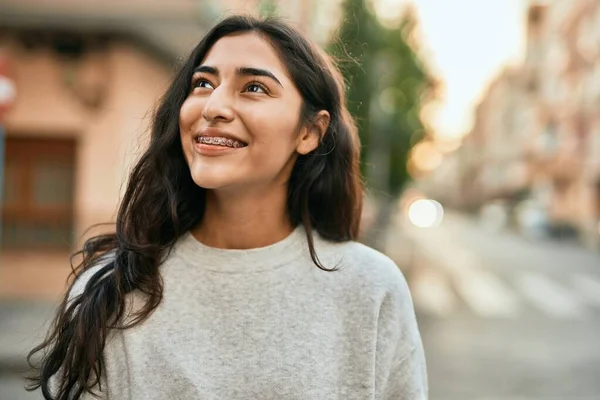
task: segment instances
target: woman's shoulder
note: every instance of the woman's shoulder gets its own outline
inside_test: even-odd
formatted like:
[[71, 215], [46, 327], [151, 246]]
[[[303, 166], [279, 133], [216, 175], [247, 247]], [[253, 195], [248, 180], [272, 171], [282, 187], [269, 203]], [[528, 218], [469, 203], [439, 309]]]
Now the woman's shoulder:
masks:
[[408, 294], [408, 289], [405, 277], [397, 264], [388, 256], [360, 242], [352, 241], [337, 243], [328, 242], [321, 239], [320, 244], [316, 249], [319, 258], [323, 258], [331, 263], [335, 261], [339, 268], [340, 273], [348, 279], [355, 281], [361, 285], [377, 290], [385, 292], [393, 292], [402, 295]]

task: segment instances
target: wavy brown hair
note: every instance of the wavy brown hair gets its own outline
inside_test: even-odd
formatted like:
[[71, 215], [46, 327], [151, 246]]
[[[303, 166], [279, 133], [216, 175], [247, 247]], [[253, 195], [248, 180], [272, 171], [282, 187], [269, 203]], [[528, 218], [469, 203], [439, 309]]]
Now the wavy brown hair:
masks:
[[[359, 142], [355, 126], [345, 104], [344, 82], [340, 73], [328, 56], [296, 30], [276, 19], [257, 19], [245, 16], [233, 16], [223, 20], [206, 34], [179, 70], [154, 113], [149, 147], [132, 170], [117, 216], [115, 233], [93, 237], [76, 253], [83, 261], [72, 270], [75, 278], [98, 263], [98, 258], [111, 252], [109, 259], [87, 282], [81, 294], [74, 296], [65, 295], [45, 341], [31, 351], [27, 359], [34, 372], [29, 390], [41, 389], [45, 399], [77, 399], [85, 392], [91, 393], [100, 380], [104, 369], [103, 351], [110, 329], [127, 329], [145, 320], [162, 301], [163, 287], [159, 267], [178, 239], [202, 220], [205, 202], [205, 190], [194, 183], [183, 153], [178, 124], [180, 108], [190, 91], [193, 71], [219, 39], [231, 34], [247, 32], [256, 32], [271, 43], [286, 67], [303, 100], [299, 122], [310, 124], [321, 109], [330, 113], [330, 124], [317, 149], [306, 155], [299, 155], [288, 183], [288, 213], [293, 225], [304, 224], [312, 260], [316, 266], [327, 271], [335, 271], [322, 266], [315, 252], [312, 231], [316, 230], [325, 239], [338, 242], [356, 239], [358, 234], [363, 190], [359, 169]], [[145, 303], [130, 322], [123, 324], [126, 297], [132, 290], [145, 294]], [[56, 387], [50, 391], [51, 376]], [[40, 361], [32, 361], [41, 352]]]

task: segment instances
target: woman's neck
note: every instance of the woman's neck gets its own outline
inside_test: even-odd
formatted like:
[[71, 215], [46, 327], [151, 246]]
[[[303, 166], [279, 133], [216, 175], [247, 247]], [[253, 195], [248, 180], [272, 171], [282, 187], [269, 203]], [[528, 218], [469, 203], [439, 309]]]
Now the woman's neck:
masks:
[[199, 225], [192, 230], [193, 236], [202, 243], [211, 247], [227, 249], [247, 249], [264, 247], [284, 239], [292, 232], [294, 228], [289, 219], [286, 206], [287, 202], [287, 190], [282, 190], [259, 193], [245, 194], [224, 193], [207, 190], [206, 205], [203, 219]]

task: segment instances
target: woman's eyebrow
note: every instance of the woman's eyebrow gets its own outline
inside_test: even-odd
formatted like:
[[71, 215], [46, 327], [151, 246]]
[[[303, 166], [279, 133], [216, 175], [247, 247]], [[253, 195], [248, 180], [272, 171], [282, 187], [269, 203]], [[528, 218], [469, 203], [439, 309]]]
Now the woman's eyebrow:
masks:
[[199, 73], [197, 72], [203, 73], [207, 73], [209, 74], [218, 76], [219, 74], [219, 72], [217, 68], [211, 66], [205, 65], [201, 65], [195, 68], [194, 67], [193, 73]]
[[250, 67], [237, 67], [236, 70], [236, 74], [240, 76], [260, 76], [267, 77], [275, 81], [279, 86], [283, 87], [280, 81], [276, 78], [274, 74], [269, 71], [265, 69], [256, 68]]
[[[276, 78], [274, 74], [269, 71], [265, 69], [250, 67], [239, 67], [235, 70], [237, 76], [261, 76], [269, 78], [273, 80], [282, 87], [283, 87], [280, 81]], [[198, 73], [198, 72], [211, 74], [212, 75], [219, 76], [219, 72], [218, 68], [207, 65], [200, 65], [194, 69], [193, 73]]]

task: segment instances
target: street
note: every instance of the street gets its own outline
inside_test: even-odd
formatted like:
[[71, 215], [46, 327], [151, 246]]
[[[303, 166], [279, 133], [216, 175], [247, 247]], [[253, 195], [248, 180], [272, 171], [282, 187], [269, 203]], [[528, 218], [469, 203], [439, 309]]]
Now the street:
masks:
[[571, 243], [533, 242], [511, 234], [489, 232], [466, 218], [450, 214], [439, 228], [420, 229], [402, 226], [413, 249], [411, 267], [404, 269], [411, 286], [427, 356], [432, 400], [508, 400], [559, 399], [569, 400], [600, 399], [600, 267], [600, 256]]
[[33, 393], [24, 391], [25, 382], [21, 372], [26, 370], [25, 359], [26, 354], [36, 345], [40, 343], [46, 330], [45, 326], [50, 320], [54, 311], [52, 302], [32, 301], [17, 301], [1, 300], [0, 307], [0, 400], [28, 400], [43, 399], [39, 391]]
[[[431, 400], [583, 400], [600, 399], [600, 270], [600, 255], [570, 243], [529, 241], [516, 235], [490, 232], [464, 217], [450, 213], [440, 227], [424, 229], [403, 225], [390, 236], [388, 252], [401, 266], [410, 284], [427, 356]], [[36, 338], [26, 330], [38, 325], [52, 313], [48, 304], [36, 308], [35, 303], [25, 303], [18, 307], [0, 308], [0, 315], [13, 337], [4, 336], [3, 351], [9, 350], [7, 343], [16, 343], [22, 347], [21, 354]], [[0, 370], [0, 400], [18, 400], [41, 399], [39, 393], [25, 393], [18, 375], [5, 368]]]

